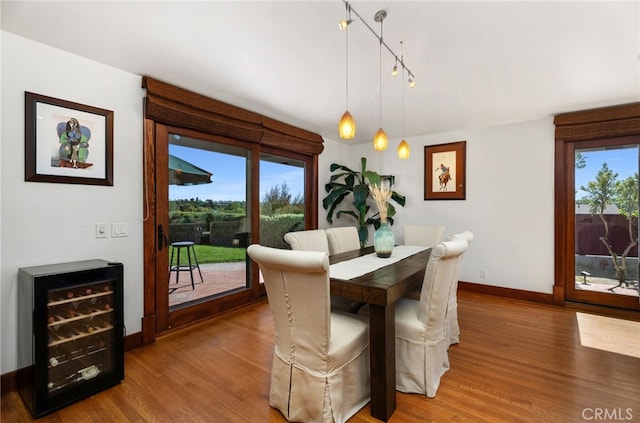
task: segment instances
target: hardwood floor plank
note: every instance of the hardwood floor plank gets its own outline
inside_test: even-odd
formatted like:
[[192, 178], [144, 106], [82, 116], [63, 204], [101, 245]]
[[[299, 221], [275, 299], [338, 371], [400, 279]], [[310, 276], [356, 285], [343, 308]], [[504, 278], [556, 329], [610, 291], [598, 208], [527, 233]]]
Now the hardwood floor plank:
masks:
[[[461, 291], [458, 310], [462, 342], [449, 348], [451, 369], [444, 375], [436, 398], [429, 399], [421, 395], [397, 393], [397, 409], [389, 422], [584, 422], [583, 410], [599, 408], [619, 413], [631, 412], [632, 418], [624, 421], [640, 421], [640, 359], [630, 356], [582, 345], [576, 310]], [[269, 407], [269, 389], [274, 329], [268, 304], [263, 302], [242, 310], [168, 334], [153, 344], [127, 352], [125, 356], [125, 380], [119, 385], [39, 419], [43, 423], [78, 422], [284, 422], [282, 415]], [[32, 420], [16, 391], [2, 395], [1, 422], [28, 422]], [[368, 404], [351, 419], [350, 423], [369, 423], [379, 421], [371, 417]], [[603, 344], [617, 342], [615, 337], [607, 336]], [[640, 342], [631, 334], [624, 342]], [[623, 332], [615, 335], [619, 338], [625, 336]]]

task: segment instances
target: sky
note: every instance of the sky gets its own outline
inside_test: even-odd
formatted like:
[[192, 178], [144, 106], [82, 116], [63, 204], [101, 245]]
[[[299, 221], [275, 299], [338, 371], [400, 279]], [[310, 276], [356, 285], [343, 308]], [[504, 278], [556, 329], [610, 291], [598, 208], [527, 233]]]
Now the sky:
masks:
[[[212, 173], [212, 183], [192, 186], [169, 186], [169, 200], [197, 198], [203, 200], [210, 199], [214, 201], [245, 201], [246, 178], [245, 173], [245, 159], [241, 157], [170, 144], [169, 153]], [[617, 149], [590, 151], [581, 151], [588, 165], [583, 169], [576, 169], [576, 186], [578, 199], [585, 195], [584, 191], [579, 190], [579, 186], [585, 186], [590, 181], [594, 181], [597, 173], [602, 167], [602, 163], [606, 162], [609, 168], [618, 173], [618, 180], [622, 180], [638, 171], [639, 164], [638, 149], [634, 148]], [[304, 172], [303, 168], [272, 163], [262, 161], [261, 166], [261, 176], [260, 197], [262, 201], [267, 190], [275, 186], [286, 183], [293, 197], [304, 194]]]
[[[214, 201], [246, 201], [246, 166], [244, 157], [236, 156], [170, 144], [169, 153], [213, 174], [211, 178], [213, 183], [189, 186], [183, 186], [169, 185], [169, 200], [197, 198], [204, 200], [210, 199]], [[304, 168], [261, 161], [260, 200], [264, 198], [265, 193], [274, 186], [286, 183], [293, 198], [304, 195]]]
[[586, 193], [578, 188], [581, 186], [586, 186], [588, 182], [595, 180], [597, 174], [602, 168], [602, 163], [607, 163], [608, 168], [619, 175], [617, 180], [623, 180], [637, 172], [639, 166], [638, 147], [633, 148], [620, 148], [608, 150], [588, 151], [581, 151], [586, 161], [586, 167], [583, 169], [576, 169], [575, 174], [575, 184], [577, 192], [576, 196], [581, 199]]

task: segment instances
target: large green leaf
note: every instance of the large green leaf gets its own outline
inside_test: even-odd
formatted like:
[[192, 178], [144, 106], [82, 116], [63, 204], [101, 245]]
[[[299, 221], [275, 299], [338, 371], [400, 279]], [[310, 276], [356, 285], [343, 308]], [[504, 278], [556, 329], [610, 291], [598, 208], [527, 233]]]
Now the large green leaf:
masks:
[[[325, 185], [325, 189], [328, 194], [323, 200], [323, 207], [327, 210], [327, 221], [333, 224], [333, 217], [339, 218], [345, 214], [356, 219], [361, 246], [365, 246], [368, 239], [368, 226], [373, 225], [377, 229], [380, 225], [379, 211], [375, 210], [374, 215], [369, 215], [371, 208], [369, 202], [370, 192], [368, 184], [379, 184], [387, 178], [392, 186], [396, 178], [392, 175], [381, 175], [376, 172], [367, 170], [367, 158], [361, 157], [361, 171], [357, 172], [346, 166], [335, 163], [330, 165], [331, 172], [337, 172], [330, 176], [330, 181]], [[404, 196], [392, 190], [391, 198], [397, 205], [404, 206], [406, 201]], [[350, 194], [353, 198], [351, 205], [354, 209], [337, 209]], [[387, 217], [389, 223], [393, 224], [392, 216], [396, 214], [395, 206], [388, 202]]]

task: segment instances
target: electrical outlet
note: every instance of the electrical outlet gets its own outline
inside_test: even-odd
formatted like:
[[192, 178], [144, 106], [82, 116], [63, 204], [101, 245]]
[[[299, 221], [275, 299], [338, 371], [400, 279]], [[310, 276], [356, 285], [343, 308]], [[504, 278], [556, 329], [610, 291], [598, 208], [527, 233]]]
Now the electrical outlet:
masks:
[[95, 227], [96, 233], [96, 237], [97, 239], [102, 238], [107, 238], [108, 236], [107, 227], [107, 223], [96, 223], [96, 229]]
[[487, 273], [486, 269], [481, 269], [480, 272], [480, 279], [484, 279], [483, 280], [487, 279]]

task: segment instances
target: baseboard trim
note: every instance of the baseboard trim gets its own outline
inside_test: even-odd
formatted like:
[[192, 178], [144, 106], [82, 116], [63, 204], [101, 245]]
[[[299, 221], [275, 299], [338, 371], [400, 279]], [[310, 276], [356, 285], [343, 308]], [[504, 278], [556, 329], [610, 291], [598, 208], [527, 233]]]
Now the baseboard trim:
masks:
[[535, 292], [516, 289], [480, 284], [460, 281], [459, 280], [458, 287], [461, 290], [508, 298], [523, 300], [546, 304], [553, 304], [553, 294], [548, 294]]

